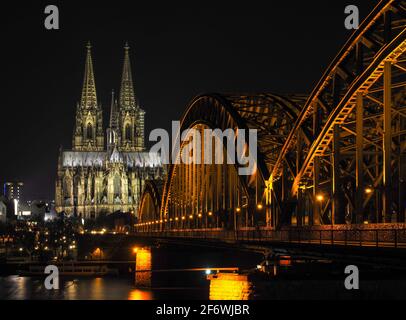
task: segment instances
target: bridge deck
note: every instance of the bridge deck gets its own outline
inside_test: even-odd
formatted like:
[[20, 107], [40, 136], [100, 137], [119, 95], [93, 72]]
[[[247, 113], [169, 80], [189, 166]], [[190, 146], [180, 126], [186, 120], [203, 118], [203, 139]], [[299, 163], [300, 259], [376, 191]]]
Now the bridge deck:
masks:
[[393, 228], [389, 229], [346, 229], [342, 230], [338, 229], [299, 229], [276, 230], [247, 228], [235, 231], [229, 231], [221, 229], [203, 229], [175, 230], [155, 232], [143, 232], [139, 235], [157, 237], [195, 239], [201, 239], [239, 242], [261, 242], [298, 244], [327, 245], [345, 247], [371, 247], [401, 249], [406, 249], [406, 230]]

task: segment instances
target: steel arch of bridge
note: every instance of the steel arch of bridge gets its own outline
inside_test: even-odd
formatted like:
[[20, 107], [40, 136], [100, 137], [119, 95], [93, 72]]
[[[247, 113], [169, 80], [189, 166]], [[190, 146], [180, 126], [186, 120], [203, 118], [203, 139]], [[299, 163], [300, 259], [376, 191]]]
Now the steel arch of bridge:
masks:
[[[215, 128], [258, 128], [258, 170], [255, 176], [238, 179], [249, 198], [246, 204], [250, 215], [261, 217], [257, 219], [248, 219], [254, 224], [262, 221], [269, 226], [292, 225], [349, 224], [392, 222], [405, 222], [406, 198], [406, 39], [406, 1], [393, 0], [380, 2], [351, 37], [328, 68], [310, 96], [297, 95], [283, 96], [269, 94], [225, 95], [214, 94], [200, 96], [194, 99], [187, 109], [182, 119], [182, 129], [191, 128], [200, 124]], [[171, 213], [168, 206], [175, 177], [176, 165], [171, 165], [162, 192], [160, 204], [160, 229], [179, 227], [171, 223]], [[264, 205], [263, 216], [257, 209], [257, 204]], [[185, 200], [189, 196], [186, 189]], [[233, 227], [250, 226], [246, 224]], [[227, 208], [235, 212], [235, 208]]]
[[[404, 55], [406, 48], [406, 1], [382, 1], [365, 20], [359, 30], [355, 32], [330, 66], [308, 99], [289, 135], [271, 175], [273, 183], [279, 184], [279, 189], [289, 188], [290, 198], [294, 197], [297, 204], [295, 211], [297, 224], [304, 223], [303, 215], [306, 211], [311, 224], [327, 223], [332, 224], [372, 222], [391, 222], [395, 211], [398, 222], [404, 222], [405, 203], [400, 199], [405, 197], [404, 182], [405, 178], [404, 111], [405, 80]], [[301, 140], [301, 133], [306, 129], [310, 130], [313, 137], [310, 144]], [[280, 186], [287, 167], [291, 181]], [[394, 171], [398, 174], [397, 183], [392, 183]], [[284, 212], [287, 219], [294, 212]], [[374, 216], [369, 216], [365, 211], [373, 211]], [[376, 197], [374, 204], [370, 203], [372, 196]], [[392, 195], [398, 193], [396, 202]]]
[[145, 221], [152, 225], [152, 222], [157, 223], [160, 221], [161, 196], [162, 192], [162, 181], [146, 181], [144, 188], [143, 195], [141, 199], [140, 208], [138, 216], [140, 221]]
[[[257, 205], [266, 201], [264, 192], [276, 157], [295, 121], [306, 98], [300, 95], [292, 95], [288, 97], [271, 94], [231, 95], [209, 94], [196, 97], [189, 105], [181, 121], [180, 133], [189, 128], [200, 127], [225, 130], [229, 128], [236, 129], [256, 129], [258, 137], [258, 157], [256, 174], [249, 176], [236, 176], [237, 165], [190, 165], [174, 164], [169, 166], [167, 178], [163, 185], [160, 210], [160, 216], [152, 224], [156, 228], [162, 229], [166, 222], [174, 227], [203, 225], [198, 220], [205, 218], [205, 227], [209, 224], [214, 227], [225, 226], [233, 227], [232, 217], [236, 210], [240, 211], [242, 217], [239, 221], [245, 226], [252, 226], [261, 219], [254, 217]], [[262, 216], [262, 220], [270, 222], [269, 210], [262, 210]], [[151, 223], [141, 219], [145, 228], [152, 228]], [[201, 185], [210, 188], [209, 192], [201, 191]], [[231, 178], [233, 182], [226, 189], [225, 185]], [[176, 208], [172, 208], [174, 203], [181, 207], [181, 212]], [[203, 194], [210, 199], [197, 199]], [[150, 192], [146, 192], [143, 198], [150, 197]], [[142, 204], [139, 212], [146, 211]], [[209, 181], [205, 181], [205, 177], [212, 176]], [[178, 181], [179, 175], [186, 180]], [[158, 227], [156, 221], [162, 221]], [[217, 196], [224, 193], [221, 199]], [[188, 217], [193, 216], [192, 222]], [[182, 152], [182, 145], [178, 153]], [[215, 193], [215, 197], [209, 195]], [[223, 219], [223, 215], [229, 218]], [[223, 189], [219, 189], [220, 184]]]

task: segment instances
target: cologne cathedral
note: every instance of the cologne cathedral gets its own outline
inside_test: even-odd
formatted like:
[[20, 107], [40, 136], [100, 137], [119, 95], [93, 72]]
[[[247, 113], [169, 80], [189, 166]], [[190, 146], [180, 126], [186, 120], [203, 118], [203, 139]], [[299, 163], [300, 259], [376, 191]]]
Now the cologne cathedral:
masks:
[[136, 215], [141, 194], [146, 180], [151, 179], [158, 179], [164, 175], [159, 155], [146, 152], [144, 142], [144, 119], [145, 111], [141, 108], [135, 95], [131, 70], [129, 46], [125, 45], [124, 59], [121, 84], [118, 99], [115, 99], [113, 91], [110, 109], [109, 125], [105, 132], [103, 125], [103, 110], [97, 99], [96, 86], [90, 45], [88, 43], [82, 92], [81, 98], [76, 107], [76, 116], [72, 144], [72, 150], [60, 150], [57, 174], [55, 199], [57, 211], [87, 219], [97, 218], [101, 214], [109, 214], [117, 211], [124, 212], [129, 212]]

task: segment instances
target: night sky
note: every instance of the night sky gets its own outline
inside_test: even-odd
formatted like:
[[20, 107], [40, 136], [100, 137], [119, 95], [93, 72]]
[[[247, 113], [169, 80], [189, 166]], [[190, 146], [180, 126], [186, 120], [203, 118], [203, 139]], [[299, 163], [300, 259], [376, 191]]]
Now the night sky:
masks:
[[[1, 81], [1, 129], [0, 184], [7, 180], [22, 180], [25, 184], [25, 199], [53, 199], [59, 145], [67, 149], [71, 147], [76, 102], [80, 99], [83, 77], [86, 41], [90, 40], [93, 46], [93, 57], [98, 98], [104, 109], [104, 126], [107, 122], [111, 89], [119, 90], [125, 41], [129, 40], [136, 94], [146, 113], [146, 139], [153, 128], [170, 128], [170, 122], [180, 118], [189, 101], [198, 94], [210, 92], [244, 92], [309, 93], [351, 33], [344, 28], [344, 6], [351, 4], [359, 6], [361, 18], [367, 15], [377, 1], [292, 1], [266, 1], [266, 3], [245, 0], [241, 4], [235, 1], [210, 2], [206, 1], [190, 1], [188, 5], [171, 1], [171, 6], [149, 1], [149, 6], [140, 1], [110, 1], [106, 4], [99, 1], [51, 1], [44, 3], [37, 1], [18, 3], [2, 10], [0, 24], [2, 38]], [[44, 10], [46, 4], [58, 5], [60, 13], [60, 30], [47, 31], [43, 25], [45, 17]]]

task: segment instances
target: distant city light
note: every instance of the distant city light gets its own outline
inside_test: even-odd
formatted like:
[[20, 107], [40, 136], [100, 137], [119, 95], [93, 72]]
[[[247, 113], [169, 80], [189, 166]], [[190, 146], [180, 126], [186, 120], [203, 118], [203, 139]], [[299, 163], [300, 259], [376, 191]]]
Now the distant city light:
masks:
[[18, 200], [16, 199], [14, 199], [14, 211], [15, 215], [18, 215]]
[[211, 270], [210, 269], [206, 269], [205, 272], [206, 275], [210, 275], [211, 274]]

